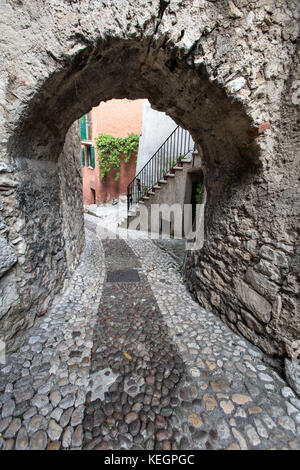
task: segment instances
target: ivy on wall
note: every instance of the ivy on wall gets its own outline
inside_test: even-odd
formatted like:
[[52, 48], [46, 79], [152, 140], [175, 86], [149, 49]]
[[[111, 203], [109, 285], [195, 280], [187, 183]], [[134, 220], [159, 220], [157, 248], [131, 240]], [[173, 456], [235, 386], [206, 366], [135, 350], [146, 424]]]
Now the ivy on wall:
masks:
[[[126, 138], [115, 137], [108, 134], [100, 133], [96, 140], [96, 145], [98, 157], [97, 159], [100, 167], [100, 178], [103, 179], [113, 170], [119, 170], [121, 165], [121, 156], [123, 155], [124, 162], [127, 163], [133, 154], [137, 154], [139, 142], [139, 135], [131, 133]], [[120, 171], [117, 171], [115, 178], [116, 182], [120, 176]]]

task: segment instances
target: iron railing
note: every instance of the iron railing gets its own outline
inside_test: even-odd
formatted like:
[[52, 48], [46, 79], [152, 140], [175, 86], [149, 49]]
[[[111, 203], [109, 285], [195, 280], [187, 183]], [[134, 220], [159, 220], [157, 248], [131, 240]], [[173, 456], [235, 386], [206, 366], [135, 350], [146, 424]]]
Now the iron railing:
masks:
[[194, 150], [194, 143], [191, 136], [188, 131], [177, 126], [174, 130], [135, 177], [129, 184], [127, 187], [127, 210], [129, 211], [132, 206], [148, 195], [149, 191], [155, 191], [155, 186], [159, 186], [161, 180], [166, 179], [168, 174], [175, 172], [174, 167], [181, 166], [181, 160]]

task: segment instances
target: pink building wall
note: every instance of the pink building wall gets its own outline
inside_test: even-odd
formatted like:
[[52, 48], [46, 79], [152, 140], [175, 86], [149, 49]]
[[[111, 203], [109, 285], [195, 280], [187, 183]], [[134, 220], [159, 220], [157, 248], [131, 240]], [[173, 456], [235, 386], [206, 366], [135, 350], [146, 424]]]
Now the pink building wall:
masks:
[[[107, 102], [102, 102], [96, 107], [91, 110], [92, 145], [95, 147], [95, 168], [89, 167], [85, 164], [82, 168], [83, 194], [83, 200], [84, 204], [93, 204], [95, 195], [97, 204], [103, 203], [106, 190], [104, 183], [100, 178], [100, 171], [97, 159], [96, 146], [95, 140], [101, 132], [113, 135], [115, 137], [125, 137], [130, 133], [141, 134], [142, 126], [142, 112], [143, 100], [126, 100], [128, 99], [118, 100], [113, 99]], [[118, 181], [114, 180], [115, 176], [114, 172], [109, 173], [106, 178], [107, 184], [107, 202], [117, 198], [121, 195], [126, 195], [129, 182], [134, 178], [136, 166], [136, 157], [134, 154], [127, 164], [122, 162], [120, 170], [120, 177]]]

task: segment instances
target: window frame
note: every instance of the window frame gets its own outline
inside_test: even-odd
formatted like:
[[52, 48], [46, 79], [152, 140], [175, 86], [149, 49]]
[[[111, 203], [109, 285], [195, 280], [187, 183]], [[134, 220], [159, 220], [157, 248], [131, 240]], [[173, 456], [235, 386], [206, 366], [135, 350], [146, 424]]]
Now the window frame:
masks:
[[[95, 169], [95, 150], [94, 146], [90, 143], [88, 143], [84, 142], [83, 144], [82, 142], [82, 166], [86, 166], [91, 169]], [[84, 154], [84, 158], [83, 156]]]

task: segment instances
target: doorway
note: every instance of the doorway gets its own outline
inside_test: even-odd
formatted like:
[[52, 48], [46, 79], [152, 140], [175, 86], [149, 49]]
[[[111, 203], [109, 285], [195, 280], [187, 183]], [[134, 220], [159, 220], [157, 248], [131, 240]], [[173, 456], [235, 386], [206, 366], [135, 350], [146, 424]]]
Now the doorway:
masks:
[[96, 204], [96, 194], [95, 189], [91, 188], [90, 187], [91, 191], [91, 202], [92, 204]]

